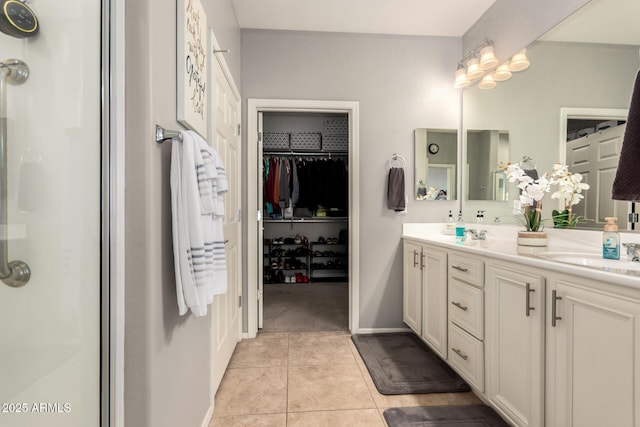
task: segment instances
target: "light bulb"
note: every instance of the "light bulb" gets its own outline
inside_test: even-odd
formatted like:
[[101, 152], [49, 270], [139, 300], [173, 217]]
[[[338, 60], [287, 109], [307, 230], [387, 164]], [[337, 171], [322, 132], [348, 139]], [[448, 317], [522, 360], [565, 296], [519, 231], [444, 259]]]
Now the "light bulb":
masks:
[[479, 89], [492, 89], [496, 87], [496, 82], [492, 74], [486, 74], [482, 79], [478, 85]]
[[526, 49], [523, 49], [517, 53], [513, 56], [509, 65], [509, 70], [515, 72], [524, 70], [529, 67], [529, 62], [526, 56]]
[[454, 88], [463, 88], [468, 87], [471, 83], [471, 81], [467, 78], [467, 74], [465, 69], [460, 63], [455, 73], [455, 77]]
[[512, 75], [511, 71], [509, 69], [509, 64], [505, 62], [497, 67], [497, 68], [493, 74], [494, 80], [497, 81], [504, 81], [510, 79]]
[[473, 57], [468, 60], [467, 65], [467, 76], [469, 80], [474, 80], [482, 76], [483, 75], [483, 71], [479, 69], [479, 61], [477, 57]]
[[479, 63], [479, 68], [484, 71], [491, 69], [496, 66], [499, 62], [494, 53], [494, 48], [492, 45], [484, 46], [481, 51], [481, 55]]

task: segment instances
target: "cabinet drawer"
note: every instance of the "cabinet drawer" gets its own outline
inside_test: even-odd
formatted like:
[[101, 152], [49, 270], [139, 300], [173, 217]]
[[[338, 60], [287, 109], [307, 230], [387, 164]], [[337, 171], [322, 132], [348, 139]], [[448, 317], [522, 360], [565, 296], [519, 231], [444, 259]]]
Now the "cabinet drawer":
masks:
[[449, 282], [448, 293], [448, 306], [449, 320], [454, 323], [480, 340], [484, 339], [484, 299], [483, 290], [466, 284], [456, 279], [452, 278]]
[[455, 254], [450, 254], [448, 271], [450, 276], [458, 278], [477, 286], [482, 287], [484, 282], [483, 279], [483, 262], [479, 260]]
[[484, 343], [470, 335], [454, 324], [449, 322], [449, 350], [448, 361], [469, 384], [481, 392], [484, 392]]

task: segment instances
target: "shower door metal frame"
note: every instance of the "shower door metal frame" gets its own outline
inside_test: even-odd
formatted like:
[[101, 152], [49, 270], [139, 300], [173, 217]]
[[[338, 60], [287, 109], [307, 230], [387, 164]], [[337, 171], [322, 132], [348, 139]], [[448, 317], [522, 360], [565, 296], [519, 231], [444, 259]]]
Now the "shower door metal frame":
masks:
[[125, 117], [124, 113], [125, 93], [124, 85], [125, 79], [124, 67], [125, 55], [125, 0], [101, 0], [101, 204], [101, 317], [100, 332], [101, 336], [100, 387], [101, 408], [100, 423], [102, 427], [124, 427], [124, 422], [124, 187]]

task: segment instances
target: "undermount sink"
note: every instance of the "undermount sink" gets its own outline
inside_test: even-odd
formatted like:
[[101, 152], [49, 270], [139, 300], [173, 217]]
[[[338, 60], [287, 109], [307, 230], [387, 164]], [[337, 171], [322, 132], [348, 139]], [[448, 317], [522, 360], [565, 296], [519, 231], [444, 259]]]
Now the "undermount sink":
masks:
[[537, 252], [535, 256], [548, 260], [607, 271], [624, 274], [640, 274], [640, 262], [633, 262], [625, 259], [617, 260], [603, 259], [601, 253], [597, 253], [589, 252], [585, 253], [581, 252]]

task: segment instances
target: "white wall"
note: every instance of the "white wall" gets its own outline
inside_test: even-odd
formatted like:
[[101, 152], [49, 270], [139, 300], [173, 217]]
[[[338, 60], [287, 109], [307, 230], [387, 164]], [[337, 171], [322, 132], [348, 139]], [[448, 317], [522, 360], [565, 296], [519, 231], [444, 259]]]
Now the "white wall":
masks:
[[[459, 121], [459, 93], [452, 88], [452, 78], [460, 53], [460, 40], [455, 38], [411, 37], [245, 30], [242, 34], [242, 68], [243, 98], [278, 98], [358, 101], [360, 105], [360, 172], [361, 191], [360, 244], [360, 328], [402, 327], [402, 255], [400, 240], [402, 222], [443, 221], [456, 202], [433, 203], [409, 201], [408, 216], [399, 216], [386, 208], [386, 162], [393, 153], [400, 153], [407, 159], [406, 182], [413, 183], [413, 129], [418, 128], [457, 128]], [[413, 185], [407, 185], [408, 196], [413, 195]]]
[[[209, 354], [210, 344], [209, 317], [178, 316], [173, 264], [169, 179], [171, 143], [157, 145], [153, 137], [156, 122], [169, 129], [181, 128], [176, 119], [176, 2], [172, 0], [131, 0], [126, 2], [126, 220], [126, 231], [125, 401], [125, 422], [127, 426], [151, 427], [200, 426], [209, 408], [210, 390]], [[225, 57], [238, 86], [240, 82], [240, 34], [230, 0], [204, 2], [209, 22], [222, 48], [232, 50]]]

